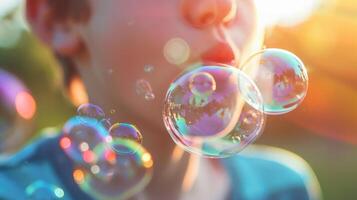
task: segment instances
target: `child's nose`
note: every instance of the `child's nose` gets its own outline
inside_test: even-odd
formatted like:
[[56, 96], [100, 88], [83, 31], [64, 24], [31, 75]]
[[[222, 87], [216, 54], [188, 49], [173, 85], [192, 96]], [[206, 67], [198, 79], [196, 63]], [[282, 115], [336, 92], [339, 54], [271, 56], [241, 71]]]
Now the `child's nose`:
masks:
[[186, 20], [193, 26], [199, 28], [205, 28], [214, 25], [220, 24], [229, 21], [235, 17], [236, 13], [236, 6], [237, 0], [182, 0], [181, 12]]

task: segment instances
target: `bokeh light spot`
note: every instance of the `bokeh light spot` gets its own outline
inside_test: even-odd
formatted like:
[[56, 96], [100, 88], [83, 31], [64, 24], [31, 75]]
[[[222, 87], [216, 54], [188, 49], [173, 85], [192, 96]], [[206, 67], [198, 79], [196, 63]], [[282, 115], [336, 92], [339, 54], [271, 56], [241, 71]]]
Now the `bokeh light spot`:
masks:
[[63, 138], [62, 137], [60, 141], [60, 145], [63, 149], [67, 149], [71, 147], [71, 141], [68, 137], [64, 137]]
[[32, 119], [36, 112], [36, 103], [32, 95], [27, 92], [23, 91], [25, 92], [19, 92], [16, 96], [15, 100], [15, 104], [16, 110], [21, 117], [27, 120], [28, 120]]
[[58, 188], [57, 187], [54, 191], [55, 195], [59, 198], [63, 198], [65, 194], [63, 190], [64, 189]]
[[81, 169], [78, 169], [74, 170], [73, 174], [74, 180], [78, 183], [82, 183], [84, 180], [84, 174], [82, 170]]
[[172, 38], [174, 39], [170, 39], [166, 44], [164, 48], [164, 55], [167, 61], [172, 64], [176, 65], [180, 65], [184, 63], [189, 59], [190, 55], [190, 48], [186, 41], [184, 39], [178, 38]]

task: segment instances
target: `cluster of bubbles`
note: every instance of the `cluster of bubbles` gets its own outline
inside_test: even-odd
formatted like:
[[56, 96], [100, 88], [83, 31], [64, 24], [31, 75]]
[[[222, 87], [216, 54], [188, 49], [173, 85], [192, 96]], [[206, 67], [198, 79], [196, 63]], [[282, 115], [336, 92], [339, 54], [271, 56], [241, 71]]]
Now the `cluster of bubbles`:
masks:
[[298, 57], [287, 51], [279, 49], [266, 49], [251, 56], [240, 68], [220, 64], [214, 65], [200, 65], [183, 73], [171, 84], [166, 96], [163, 114], [164, 123], [169, 133], [175, 142], [186, 150], [206, 157], [227, 157], [236, 154], [257, 139], [264, 129], [266, 114], [272, 115], [283, 114], [293, 110], [301, 103], [307, 93], [308, 77], [304, 65]]
[[110, 120], [106, 118], [105, 112], [98, 106], [93, 104], [84, 104], [79, 107], [77, 111], [78, 115], [68, 120], [63, 129], [63, 134], [60, 140], [60, 146], [75, 165], [73, 173], [73, 178], [82, 190], [99, 199], [126, 199], [131, 197], [144, 189], [151, 179], [152, 173], [153, 161], [151, 155], [142, 145], [143, 138], [141, 133], [134, 125], [126, 123], [116, 123], [112, 124]]

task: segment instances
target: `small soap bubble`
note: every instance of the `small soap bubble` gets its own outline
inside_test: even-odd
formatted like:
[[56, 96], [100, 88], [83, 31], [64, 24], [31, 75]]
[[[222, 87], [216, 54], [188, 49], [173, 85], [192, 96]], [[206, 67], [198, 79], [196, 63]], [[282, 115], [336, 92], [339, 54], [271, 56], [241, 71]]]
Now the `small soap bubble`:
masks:
[[145, 100], [150, 101], [154, 100], [155, 98], [155, 96], [152, 89], [151, 85], [147, 80], [141, 79], [136, 82], [136, 93], [140, 96], [142, 96]]
[[144, 72], [149, 73], [153, 72], [154, 70], [154, 66], [149, 64], [148, 64], [144, 66]]
[[82, 105], [78, 107], [77, 112], [78, 116], [82, 122], [87, 123], [87, 119], [91, 119], [91, 118], [95, 119], [99, 121], [105, 118], [105, 114], [103, 110], [103, 109], [98, 106], [93, 104], [88, 103], [86, 104], [82, 104]]
[[[140, 132], [134, 125], [126, 123], [116, 123], [110, 128], [109, 133], [113, 140], [113, 141], [117, 139], [117, 138], [131, 140], [140, 144], [142, 143], [143, 138], [141, 133]], [[123, 148], [119, 145], [119, 146], [114, 143], [111, 143], [112, 148], [117, 152], [120, 153], [134, 153], [129, 151], [127, 150], [129, 149]]]
[[155, 94], [151, 92], [149, 92], [145, 94], [145, 98], [147, 101], [151, 101], [155, 99]]
[[274, 115], [283, 114], [291, 111], [298, 107], [306, 96], [308, 87], [308, 76], [307, 71], [302, 61], [295, 55], [285, 50], [279, 49], [265, 49], [250, 57], [242, 66], [242, 70], [251, 77], [258, 87], [262, 94], [264, 101], [264, 113]]
[[207, 96], [212, 94], [216, 89], [216, 83], [214, 78], [211, 74], [204, 72], [199, 72], [201, 73], [193, 74], [194, 75], [190, 78], [190, 82], [189, 86], [191, 91], [194, 95], [203, 96]]
[[96, 165], [94, 165], [88, 170], [79, 166], [73, 171], [73, 177], [75, 181], [83, 191], [96, 198], [97, 199], [128, 199], [140, 192], [147, 186], [150, 181], [152, 176], [153, 162], [150, 153], [145, 150], [141, 145], [134, 141], [131, 140], [116, 138], [115, 143], [130, 150], [134, 154], [118, 154], [106, 145], [102, 143], [97, 146], [93, 151], [99, 156]]
[[163, 115], [165, 125], [169, 133], [175, 142], [186, 150], [201, 155], [209, 157], [225, 157], [233, 155], [239, 152], [256, 139], [261, 133], [264, 127], [265, 117], [263, 111], [263, 101], [259, 90], [252, 80], [241, 71], [236, 68], [228, 66], [202, 66], [186, 72], [179, 76], [171, 85], [166, 96]]

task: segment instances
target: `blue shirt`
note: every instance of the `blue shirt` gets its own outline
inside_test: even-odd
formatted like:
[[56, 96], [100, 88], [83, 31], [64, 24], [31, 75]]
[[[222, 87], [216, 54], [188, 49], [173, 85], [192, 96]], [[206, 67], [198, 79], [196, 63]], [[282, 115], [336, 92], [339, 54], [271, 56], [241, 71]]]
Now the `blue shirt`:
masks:
[[[258, 146], [253, 146], [236, 156], [222, 160], [231, 180], [230, 196], [226, 199], [239, 200], [297, 200], [320, 199], [320, 188], [315, 176], [309, 166], [302, 159], [291, 153], [280, 149], [270, 147]], [[90, 200], [93, 199], [82, 191], [73, 179], [72, 174], [74, 166], [59, 146], [58, 137], [52, 138], [43, 138], [30, 145], [14, 156], [0, 159], [0, 200], [6, 200], [39, 199]], [[53, 192], [44, 197], [35, 196], [34, 191], [40, 188]]]

